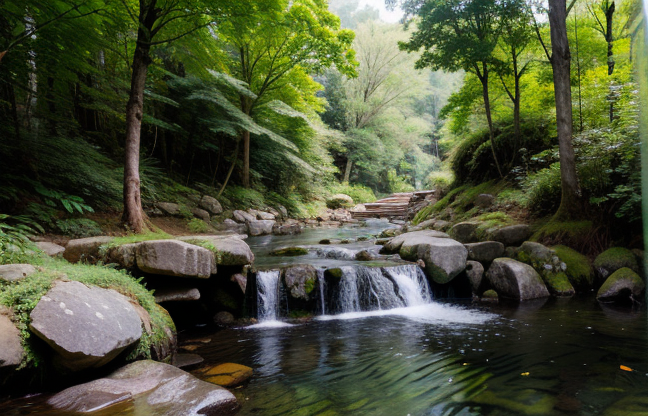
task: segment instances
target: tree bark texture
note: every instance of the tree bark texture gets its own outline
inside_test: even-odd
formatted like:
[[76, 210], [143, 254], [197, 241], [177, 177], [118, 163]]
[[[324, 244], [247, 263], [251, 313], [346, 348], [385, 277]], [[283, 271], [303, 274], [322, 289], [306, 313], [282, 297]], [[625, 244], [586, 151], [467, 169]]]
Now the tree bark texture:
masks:
[[488, 68], [486, 64], [483, 64], [483, 70], [480, 79], [482, 84], [483, 90], [483, 97], [489, 130], [489, 135], [491, 148], [494, 162], [496, 166], [500, 178], [503, 178], [503, 176], [500, 165], [498, 161], [494, 143], [494, 129], [492, 119], [488, 84], [489, 78]]
[[572, 110], [570, 76], [570, 66], [571, 58], [566, 25], [566, 0], [549, 0], [549, 16], [552, 51], [551, 61], [552, 65], [556, 106], [556, 118], [559, 147], [562, 194], [560, 207], [554, 218], [561, 220], [576, 218], [582, 216], [580, 200], [580, 191], [576, 168], [574, 151], [572, 141]]

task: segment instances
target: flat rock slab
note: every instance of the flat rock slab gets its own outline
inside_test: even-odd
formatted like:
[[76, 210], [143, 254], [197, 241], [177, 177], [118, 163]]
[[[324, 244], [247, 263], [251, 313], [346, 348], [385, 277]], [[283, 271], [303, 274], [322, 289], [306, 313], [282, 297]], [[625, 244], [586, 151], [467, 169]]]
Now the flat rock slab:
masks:
[[244, 211], [240, 210], [234, 210], [232, 214], [235, 221], [239, 223], [245, 223], [250, 221], [254, 221], [256, 220], [256, 216]]
[[67, 243], [63, 257], [71, 263], [75, 263], [84, 260], [82, 261], [95, 262], [99, 257], [99, 250], [102, 245], [109, 244], [115, 237], [103, 236], [98, 237], [94, 237], [71, 240]]
[[216, 273], [216, 265], [213, 253], [208, 249], [184, 242], [175, 240], [154, 240], [140, 243], [137, 247], [136, 252], [136, 263], [138, 268], [147, 273], [183, 277], [207, 278]]
[[540, 275], [530, 266], [524, 263], [508, 258], [499, 258], [494, 260], [486, 273], [487, 278], [498, 294], [504, 297], [512, 299], [523, 300], [548, 297], [549, 293]]
[[186, 242], [199, 241], [207, 242], [215, 248], [215, 260], [218, 265], [229, 266], [240, 266], [254, 263], [254, 255], [249, 246], [238, 236], [223, 236], [215, 235], [213, 236], [192, 236], [180, 237], [179, 239]]
[[383, 246], [381, 253], [385, 252], [388, 253], [398, 253], [404, 242], [408, 241], [408, 245], [414, 245], [425, 240], [427, 238], [449, 238], [448, 234], [439, 231], [431, 230], [423, 230], [421, 231], [417, 231], [401, 234], [395, 237]]
[[192, 301], [199, 300], [201, 296], [199, 290], [196, 288], [170, 288], [166, 289], [157, 289], [155, 292], [155, 299], [156, 303], [169, 302], [188, 301]]
[[204, 370], [200, 375], [201, 378], [211, 383], [226, 387], [233, 387], [241, 384], [250, 378], [253, 374], [253, 369], [249, 367], [232, 363], [226, 363]]
[[7, 316], [0, 314], [0, 368], [5, 367], [12, 367], [17, 366], [21, 363], [24, 352], [21, 342], [21, 337], [20, 332], [14, 325], [11, 320]]
[[99, 367], [109, 362], [127, 347], [139, 340], [142, 334], [141, 321], [137, 312], [126, 298], [114, 290], [88, 286], [76, 281], [66, 282], [58, 281], [40, 300], [30, 314], [31, 322], [30, 327], [31, 331], [53, 348], [59, 355], [58, 363], [69, 370], [77, 371], [93, 367]]
[[239, 407], [234, 395], [224, 388], [202, 381], [182, 370], [170, 365], [148, 360], [136, 362], [124, 367], [107, 377], [69, 388], [50, 398], [47, 403], [58, 410], [69, 412], [90, 412], [104, 409], [114, 404], [137, 398], [139, 400], [133, 400], [133, 414], [168, 416], [226, 416], [234, 414]]
[[14, 282], [15, 281], [21, 280], [28, 276], [37, 272], [37, 269], [33, 266], [29, 264], [8, 264], [6, 265], [0, 265], [0, 281]]
[[59, 245], [51, 242], [47, 242], [43, 241], [44, 242], [36, 242], [35, 244], [38, 248], [49, 256], [54, 257], [60, 255], [65, 251], [65, 247]]
[[183, 353], [179, 353], [181, 354], [176, 354], [174, 361], [174, 367], [181, 368], [190, 367], [204, 362], [204, 358], [197, 354]]

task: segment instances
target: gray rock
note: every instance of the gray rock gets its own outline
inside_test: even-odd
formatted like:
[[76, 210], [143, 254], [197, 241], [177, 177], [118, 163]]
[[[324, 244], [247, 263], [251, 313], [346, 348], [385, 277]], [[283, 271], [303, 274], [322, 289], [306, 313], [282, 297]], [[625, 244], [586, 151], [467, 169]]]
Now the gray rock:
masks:
[[482, 264], [477, 261], [468, 260], [466, 263], [466, 273], [472, 288], [472, 293], [479, 293], [479, 289], [481, 285], [484, 273], [484, 268]]
[[184, 242], [175, 240], [154, 240], [140, 243], [137, 247], [136, 252], [136, 262], [139, 269], [147, 273], [183, 277], [209, 278], [211, 275], [216, 273], [216, 263], [212, 252], [204, 248]]
[[162, 211], [164, 215], [171, 216], [179, 216], [180, 214], [180, 208], [179, 204], [166, 202], [157, 202], [156, 207]]
[[645, 284], [638, 274], [628, 267], [624, 267], [616, 271], [609, 276], [599, 290], [597, 294], [597, 300], [601, 302], [618, 302], [631, 301], [642, 302], [645, 289]]
[[284, 206], [280, 205], [277, 208], [283, 219], [287, 219], [288, 217], [288, 212], [286, 208]]
[[480, 208], [487, 208], [491, 207], [494, 203], [495, 202], [495, 198], [496, 197], [491, 194], [481, 194], [476, 197], [474, 201], [474, 205]]
[[240, 266], [250, 264], [254, 262], [254, 255], [249, 246], [238, 236], [229, 235], [224, 236], [214, 235], [207, 235], [203, 236], [193, 236], [179, 237], [178, 240], [189, 242], [203, 241], [209, 243], [215, 250], [215, 258], [216, 264], [226, 266]]
[[204, 362], [204, 358], [197, 354], [182, 353], [176, 355], [174, 360], [173, 365], [178, 368], [182, 368], [191, 367]]
[[193, 208], [191, 212], [196, 217], [208, 223], [210, 222], [210, 217], [211, 219], [209, 212], [200, 208]]
[[252, 236], [267, 235], [272, 234], [273, 228], [275, 224], [275, 220], [254, 220], [248, 222], [248, 226], [249, 234]]
[[222, 213], [223, 209], [221, 205], [217, 199], [207, 195], [204, 195], [199, 202], [199, 206], [213, 215], [218, 215]]
[[135, 266], [136, 252], [136, 248], [138, 245], [138, 243], [133, 243], [131, 244], [126, 244], [109, 248], [106, 252], [104, 259], [105, 263], [114, 263], [118, 264], [121, 268], [130, 268]]
[[0, 265], [0, 281], [4, 281], [11, 282], [21, 280], [28, 276], [37, 272], [37, 269], [33, 266], [29, 264], [8, 264], [6, 265]]
[[530, 227], [525, 224], [520, 224], [516, 225], [513, 225], [500, 228], [492, 232], [490, 236], [490, 239], [501, 242], [506, 246], [517, 246], [521, 244], [528, 239], [531, 235]]
[[109, 362], [127, 347], [139, 340], [142, 333], [140, 317], [127, 298], [113, 290], [87, 286], [77, 281], [66, 282], [58, 281], [40, 300], [30, 315], [30, 330], [54, 349], [58, 355], [58, 364], [73, 371], [99, 367]]
[[290, 296], [296, 299], [308, 300], [310, 294], [316, 286], [317, 278], [317, 270], [311, 265], [294, 265], [283, 270], [285, 284]]
[[244, 275], [240, 273], [235, 273], [230, 279], [231, 281], [237, 283], [241, 290], [243, 294], [245, 294], [247, 285], [247, 277]]
[[252, 215], [247, 212], [240, 210], [235, 210], [232, 215], [234, 220], [239, 223], [245, 223], [251, 221], [255, 221], [257, 217]]
[[441, 231], [447, 231], [452, 228], [452, 223], [447, 221], [441, 220], [437, 220], [434, 225], [433, 229]]
[[157, 289], [155, 292], [155, 299], [156, 303], [169, 302], [188, 301], [192, 301], [199, 300], [201, 296], [199, 290], [195, 288], [167, 288], [163, 289]]
[[224, 388], [198, 379], [190, 374], [171, 365], [145, 360], [130, 364], [118, 370], [107, 377], [69, 388], [55, 395], [48, 400], [48, 404], [61, 411], [86, 413], [101, 410], [116, 403], [132, 400], [134, 414], [153, 414], [161, 416], [218, 416], [233, 415], [239, 407], [234, 395]]
[[300, 234], [302, 231], [300, 224], [296, 223], [291, 224], [274, 224], [272, 232], [274, 235], [291, 235]]
[[2, 313], [0, 309], [0, 368], [7, 367], [14, 367], [20, 364], [25, 351], [22, 346], [20, 332], [14, 325], [9, 317]]
[[642, 272], [636, 257], [630, 250], [620, 247], [612, 247], [597, 256], [593, 264], [595, 270], [600, 281], [604, 281], [609, 276], [616, 271], [625, 267], [629, 268], [638, 274]]
[[499, 258], [494, 260], [487, 272], [486, 276], [490, 283], [501, 296], [513, 299], [522, 300], [540, 298], [549, 296], [549, 293], [541, 277], [531, 266], [513, 259], [505, 258]]
[[493, 241], [488, 241], [484, 242], [464, 244], [468, 251], [468, 259], [480, 262], [492, 262], [496, 258], [502, 257], [505, 251], [505, 247], [502, 243]]
[[262, 220], [275, 220], [275, 215], [270, 213], [266, 212], [259, 211], [257, 214], [257, 219]]
[[102, 236], [97, 237], [93, 237], [71, 240], [67, 244], [63, 256], [68, 262], [75, 263], [80, 261], [95, 262], [100, 258], [100, 247], [109, 244], [115, 237]]
[[332, 209], [345, 208], [350, 208], [354, 206], [354, 201], [350, 196], [343, 194], [335, 194], [330, 197], [326, 200], [326, 204], [328, 208]]
[[434, 229], [434, 228], [436, 221], [435, 219], [431, 219], [422, 222], [418, 224], [418, 228], [419, 226], [422, 230], [429, 229]]
[[65, 250], [65, 247], [59, 245], [51, 242], [42, 241], [44, 242], [36, 242], [35, 245], [42, 251], [46, 254], [52, 257], [55, 257], [62, 254]]
[[517, 251], [519, 257], [519, 253], [525, 253], [532, 261], [539, 262], [544, 262], [549, 263], [556, 254], [555, 250], [549, 248], [539, 243], [527, 241], [525, 241], [520, 247]]
[[247, 224], [243, 223], [238, 223], [231, 219], [225, 219], [221, 224], [215, 223], [217, 224], [211, 223], [217, 230], [224, 231], [228, 231], [233, 232], [239, 234], [244, 234], [248, 232]]
[[370, 261], [374, 260], [378, 258], [378, 256], [372, 252], [368, 250], [362, 250], [355, 254], [355, 260], [360, 261]]
[[411, 246], [428, 238], [449, 238], [448, 234], [433, 230], [422, 230], [398, 235], [384, 245], [380, 253], [396, 253], [400, 251], [402, 244], [409, 240]]
[[453, 238], [460, 242], [465, 243], [470, 243], [478, 241], [476, 232], [480, 224], [479, 222], [461, 222], [453, 226], [449, 233]]
[[235, 319], [233, 315], [229, 312], [225, 311], [222, 311], [217, 313], [214, 317], [214, 322], [220, 325], [230, 325], [234, 323]]

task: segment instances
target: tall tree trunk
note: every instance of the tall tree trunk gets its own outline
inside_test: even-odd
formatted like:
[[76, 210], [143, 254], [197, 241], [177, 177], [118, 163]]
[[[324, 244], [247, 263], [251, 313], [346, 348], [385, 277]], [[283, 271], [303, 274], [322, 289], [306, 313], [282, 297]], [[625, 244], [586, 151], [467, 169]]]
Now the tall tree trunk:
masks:
[[243, 178], [242, 176], [243, 185], [246, 189], [250, 187], [250, 131], [243, 131], [242, 135], [243, 147]]
[[154, 0], [147, 4], [145, 0], [140, 0], [139, 28], [132, 66], [131, 88], [126, 110], [126, 134], [123, 194], [124, 209], [122, 220], [127, 227], [136, 233], [140, 233], [147, 229], [145, 222], [145, 217], [141, 203], [140, 177], [139, 172], [141, 127], [143, 115], [144, 92], [148, 67], [151, 63], [150, 52], [150, 42], [149, 33], [157, 18], [157, 12], [155, 7], [156, 1]]
[[349, 156], [346, 163], [344, 175], [343, 182], [348, 184], [350, 178], [350, 174], [352, 166], [352, 160]]
[[615, 4], [613, 0], [612, 2], [605, 11], [606, 23], [606, 33], [605, 35], [608, 49], [607, 50], [608, 75], [612, 75], [614, 71], [615, 63], [613, 56], [613, 43], [614, 39], [613, 34], [613, 17], [615, 10]]
[[570, 76], [570, 65], [571, 59], [566, 26], [566, 0], [549, 0], [549, 16], [552, 51], [551, 61], [552, 65], [556, 106], [556, 118], [559, 147], [562, 194], [560, 206], [554, 218], [560, 220], [577, 218], [582, 215], [580, 199], [580, 191], [576, 168], [574, 151], [572, 143], [572, 110]]
[[489, 130], [489, 135], [491, 148], [494, 162], [496, 166], [500, 178], [504, 178], [497, 158], [494, 142], [494, 129], [492, 119], [490, 103], [488, 83], [488, 68], [486, 64], [483, 64], [483, 70], [481, 80], [483, 88], [483, 97]]
[[521, 94], [520, 89], [520, 76], [515, 75], [515, 82], [514, 105], [514, 132], [517, 144], [519, 144], [521, 140], [520, 111]]

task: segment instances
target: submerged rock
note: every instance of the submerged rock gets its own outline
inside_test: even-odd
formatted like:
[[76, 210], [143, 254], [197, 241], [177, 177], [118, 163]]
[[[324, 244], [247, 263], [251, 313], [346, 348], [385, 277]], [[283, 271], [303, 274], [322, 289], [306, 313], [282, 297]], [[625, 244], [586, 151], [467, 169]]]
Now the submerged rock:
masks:
[[513, 259], [507, 258], [499, 258], [494, 260], [486, 273], [486, 275], [490, 283], [501, 296], [513, 299], [522, 300], [540, 298], [549, 296], [549, 293], [540, 275], [531, 266]]
[[197, 354], [186, 353], [176, 354], [173, 364], [175, 367], [180, 368], [192, 367], [196, 365], [204, 362], [204, 358]]
[[308, 249], [301, 247], [284, 247], [273, 250], [268, 255], [275, 256], [302, 256], [308, 254]]
[[0, 265], [0, 281], [13, 282], [24, 279], [26, 277], [37, 272], [37, 269], [33, 266], [29, 264], [9, 264], [5, 265]]
[[[107, 377], [69, 388], [57, 394], [48, 400], [48, 404], [59, 410], [70, 412], [91, 412], [100, 410], [121, 402], [132, 400], [135, 407], [134, 413], [150, 414], [151, 410], [155, 415], [172, 416], [196, 416], [201, 415], [224, 416], [234, 414], [238, 408], [238, 404], [233, 394], [221, 387], [200, 380], [186, 372], [170, 365], [147, 360], [133, 363], [124, 367]], [[134, 399], [145, 398], [146, 408], [138, 410], [138, 402]]]
[[597, 294], [597, 300], [600, 302], [626, 302], [631, 301], [642, 302], [645, 289], [645, 284], [638, 274], [628, 267], [624, 267], [616, 271], [609, 276], [599, 290]]
[[16, 328], [11, 320], [7, 315], [9, 311], [1, 306], [0, 307], [0, 368], [7, 367], [14, 367], [19, 365], [25, 352], [22, 346], [20, 331]]
[[211, 383], [226, 387], [231, 387], [239, 385], [248, 380], [253, 374], [253, 369], [249, 367], [232, 363], [224, 363], [205, 370], [200, 373], [200, 377], [204, 380]]
[[182, 277], [209, 278], [211, 275], [216, 273], [216, 264], [213, 253], [208, 249], [184, 242], [176, 240], [154, 240], [139, 243], [136, 250], [136, 262], [139, 269], [147, 273], [157, 274]]
[[505, 248], [502, 243], [494, 241], [486, 241], [484, 242], [464, 244], [468, 251], [468, 259], [481, 262], [491, 263], [494, 259], [504, 256]]
[[73, 371], [102, 366], [110, 361], [126, 348], [140, 339], [142, 332], [140, 317], [127, 298], [113, 290], [84, 285], [75, 281], [67, 282], [57, 281], [51, 289], [42, 297], [30, 315], [30, 330], [53, 348], [58, 353], [58, 364]]

